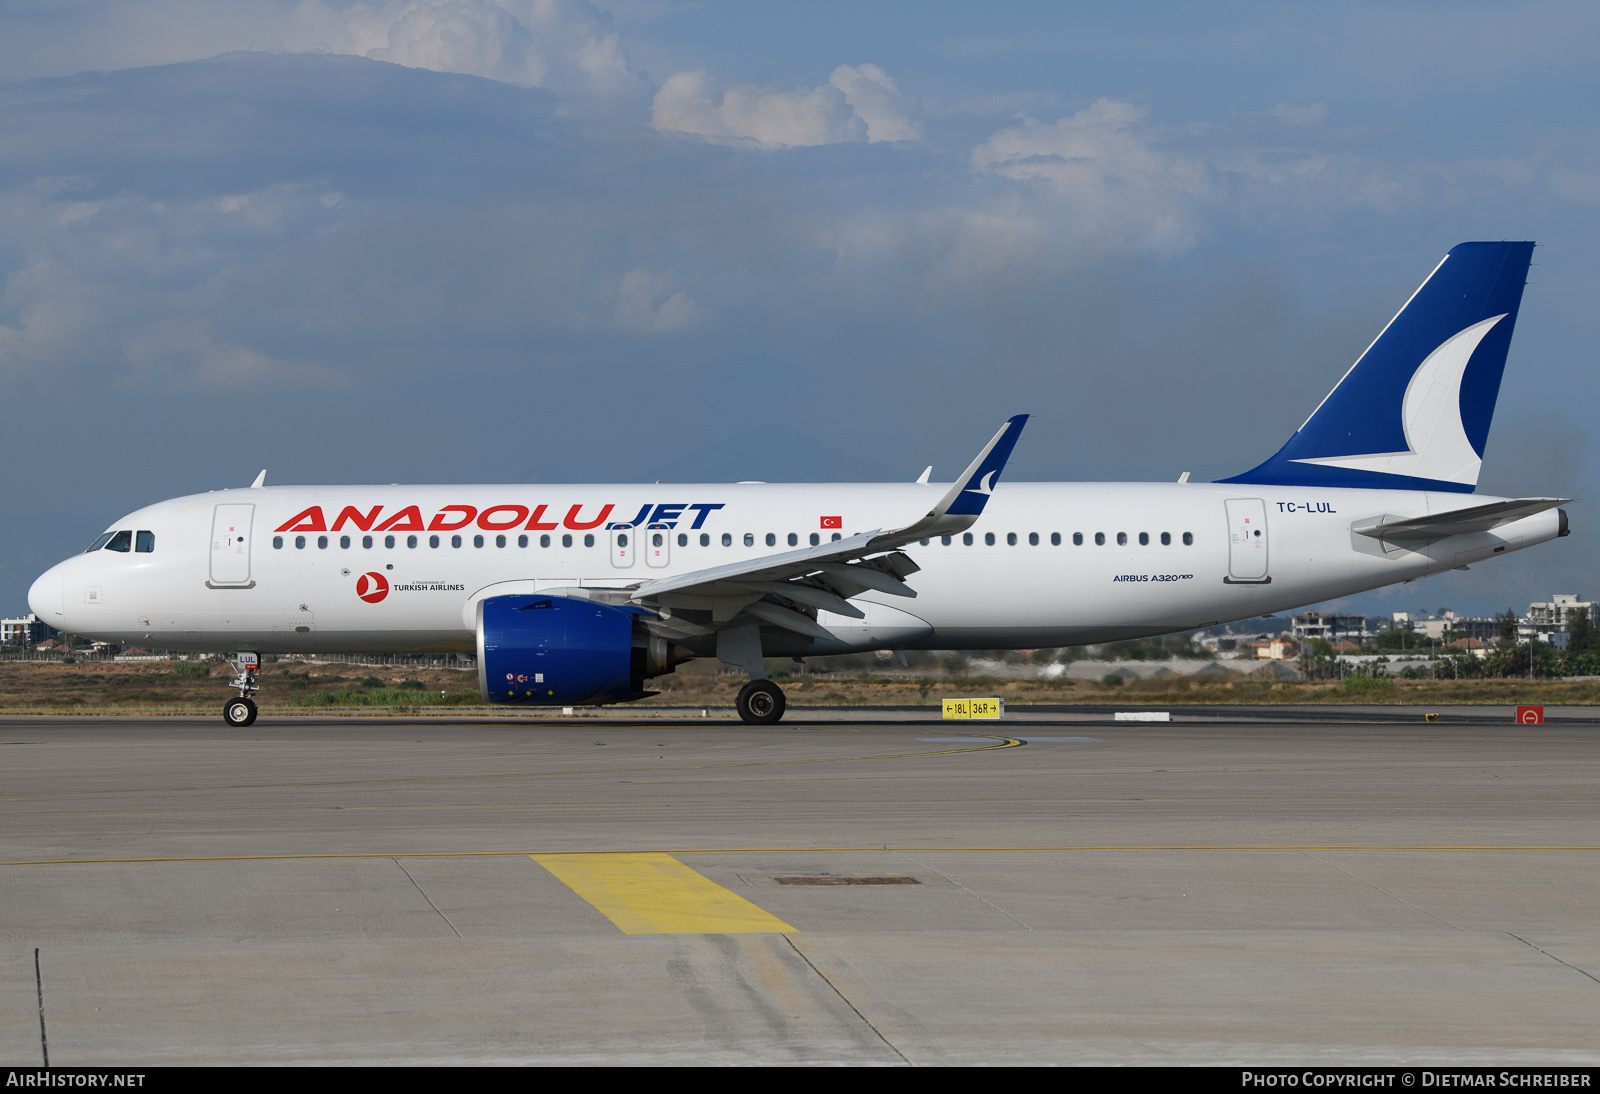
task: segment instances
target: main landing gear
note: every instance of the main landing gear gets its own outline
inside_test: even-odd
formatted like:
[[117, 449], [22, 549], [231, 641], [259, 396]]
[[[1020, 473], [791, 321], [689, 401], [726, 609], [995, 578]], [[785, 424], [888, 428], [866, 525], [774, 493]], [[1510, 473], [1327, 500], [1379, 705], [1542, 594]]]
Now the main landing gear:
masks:
[[260, 690], [256, 680], [259, 667], [259, 655], [254, 653], [239, 653], [237, 662], [231, 662], [237, 674], [228, 686], [238, 689], [239, 695], [226, 701], [223, 707], [223, 718], [227, 725], [234, 728], [248, 727], [255, 721], [258, 713], [256, 704], [249, 696]]
[[747, 724], [774, 724], [780, 721], [786, 709], [786, 698], [781, 688], [769, 679], [751, 680], [740, 691], [736, 699], [736, 708], [742, 721]]

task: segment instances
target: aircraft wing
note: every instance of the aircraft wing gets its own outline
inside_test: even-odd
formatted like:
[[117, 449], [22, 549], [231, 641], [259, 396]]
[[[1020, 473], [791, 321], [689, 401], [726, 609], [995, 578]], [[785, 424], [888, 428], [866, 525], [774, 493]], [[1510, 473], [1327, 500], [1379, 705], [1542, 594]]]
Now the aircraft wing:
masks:
[[1351, 527], [1355, 533], [1380, 539], [1431, 539], [1487, 531], [1504, 524], [1568, 503], [1571, 499], [1547, 498], [1509, 500], [1419, 517], [1406, 518], [1385, 516], [1359, 522]]
[[753, 558], [645, 583], [631, 593], [633, 603], [660, 610], [670, 620], [674, 609], [711, 613], [710, 626], [684, 619], [685, 633], [706, 633], [729, 624], [741, 615], [824, 640], [833, 636], [815, 621], [818, 610], [859, 618], [865, 614], [848, 600], [870, 590], [914, 598], [917, 593], [903, 580], [921, 568], [897, 547], [922, 539], [959, 533], [971, 527], [981, 514], [1029, 416], [1019, 415], [1009, 418], [935, 506], [919, 518], [899, 528], [878, 529], [812, 547]]

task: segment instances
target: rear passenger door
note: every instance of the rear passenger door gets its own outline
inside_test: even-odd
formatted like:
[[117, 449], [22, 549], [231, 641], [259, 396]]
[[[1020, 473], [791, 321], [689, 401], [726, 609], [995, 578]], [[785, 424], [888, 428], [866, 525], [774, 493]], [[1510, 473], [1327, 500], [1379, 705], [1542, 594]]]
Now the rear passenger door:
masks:
[[1229, 572], [1228, 583], [1270, 583], [1268, 538], [1265, 504], [1262, 499], [1227, 499], [1225, 503], [1229, 535]]

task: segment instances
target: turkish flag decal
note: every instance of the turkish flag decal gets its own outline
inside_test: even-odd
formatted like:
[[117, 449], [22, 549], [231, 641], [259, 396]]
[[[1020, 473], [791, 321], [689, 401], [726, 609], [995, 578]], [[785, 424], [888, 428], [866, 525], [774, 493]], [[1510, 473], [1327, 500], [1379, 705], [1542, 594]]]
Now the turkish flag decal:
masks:
[[842, 516], [822, 516], [821, 519], [820, 527], [824, 529], [842, 529]]

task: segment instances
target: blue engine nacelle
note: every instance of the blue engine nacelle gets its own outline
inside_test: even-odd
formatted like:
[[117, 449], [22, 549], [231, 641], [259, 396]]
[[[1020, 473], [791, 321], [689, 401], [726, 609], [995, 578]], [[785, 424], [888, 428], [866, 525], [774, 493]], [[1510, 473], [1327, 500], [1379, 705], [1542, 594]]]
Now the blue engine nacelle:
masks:
[[577, 705], [637, 699], [654, 693], [643, 691], [643, 680], [649, 667], [649, 639], [641, 632], [636, 643], [635, 624], [643, 609], [609, 605], [576, 598], [535, 594], [492, 597], [479, 602], [477, 633], [480, 692], [487, 702], [538, 705]]

